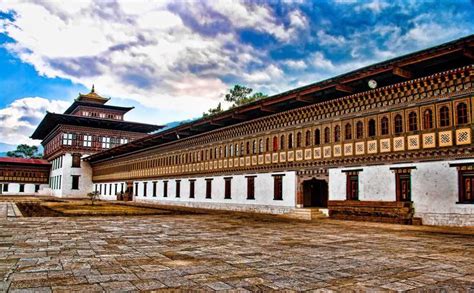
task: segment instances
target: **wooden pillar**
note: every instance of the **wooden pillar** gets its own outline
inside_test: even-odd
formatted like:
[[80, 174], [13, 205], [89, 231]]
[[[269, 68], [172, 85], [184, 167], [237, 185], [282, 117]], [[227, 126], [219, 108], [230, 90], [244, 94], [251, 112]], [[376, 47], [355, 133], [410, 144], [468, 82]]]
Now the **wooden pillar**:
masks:
[[134, 190], [133, 181], [126, 181], [127, 187], [124, 198], [124, 201], [131, 201], [133, 200]]

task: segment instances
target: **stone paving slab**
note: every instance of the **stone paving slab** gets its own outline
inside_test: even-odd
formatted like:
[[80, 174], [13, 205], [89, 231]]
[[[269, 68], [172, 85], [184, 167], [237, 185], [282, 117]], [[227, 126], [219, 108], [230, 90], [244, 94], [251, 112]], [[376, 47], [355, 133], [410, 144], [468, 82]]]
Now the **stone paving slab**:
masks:
[[325, 289], [339, 291], [474, 291], [474, 235], [443, 232], [434, 229], [406, 226], [335, 221], [303, 222], [272, 219], [255, 219], [216, 215], [203, 215], [189, 214], [133, 217], [27, 218], [12, 218], [0, 221], [0, 290], [14, 292], [92, 292], [145, 291], [173, 289], [212, 291], [255, 291], [288, 290], [300, 291]]

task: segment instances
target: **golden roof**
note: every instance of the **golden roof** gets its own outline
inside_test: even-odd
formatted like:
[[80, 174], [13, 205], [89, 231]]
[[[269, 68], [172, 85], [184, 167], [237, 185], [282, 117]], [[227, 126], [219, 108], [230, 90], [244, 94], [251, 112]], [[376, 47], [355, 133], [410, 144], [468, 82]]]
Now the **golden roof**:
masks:
[[75, 101], [80, 101], [98, 103], [105, 104], [109, 99], [110, 98], [105, 98], [99, 95], [95, 92], [95, 88], [93, 84], [92, 87], [91, 92], [87, 94], [83, 94], [79, 93], [79, 97], [75, 99], [77, 100]]

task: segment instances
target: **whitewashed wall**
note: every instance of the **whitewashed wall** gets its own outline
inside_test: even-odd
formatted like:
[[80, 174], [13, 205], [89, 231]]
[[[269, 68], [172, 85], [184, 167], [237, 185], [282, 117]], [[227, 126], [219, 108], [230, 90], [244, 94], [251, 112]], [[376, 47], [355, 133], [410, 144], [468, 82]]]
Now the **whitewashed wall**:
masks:
[[[143, 181], [136, 181], [134, 183], [138, 182], [138, 196], [133, 198], [135, 201], [148, 202], [155, 202], [159, 204], [178, 205], [191, 207], [232, 210], [278, 213], [286, 212], [292, 209], [296, 206], [296, 176], [295, 172], [283, 172], [274, 174], [284, 174], [283, 179], [283, 200], [274, 200], [273, 186], [274, 182], [273, 174], [268, 173], [258, 174], [232, 175], [208, 177], [186, 178], [180, 178], [181, 182], [181, 188], [180, 197], [176, 199], [176, 179], [168, 179], [146, 180], [147, 184], [147, 197], [144, 196], [143, 187]], [[255, 176], [255, 200], [247, 200], [247, 178], [244, 176]], [[225, 177], [232, 177], [231, 186], [231, 199], [225, 199]], [[206, 199], [206, 179], [212, 178], [212, 199]], [[195, 179], [195, 198], [189, 198], [190, 179]], [[168, 181], [168, 196], [163, 198], [164, 181]], [[157, 181], [157, 196], [153, 198], [153, 181]], [[101, 199], [115, 199], [115, 196], [109, 196], [107, 191], [107, 195], [102, 194]], [[122, 182], [108, 182], [107, 184]]]
[[[72, 155], [68, 153], [63, 156], [63, 162], [62, 167], [51, 171], [50, 177], [58, 176], [61, 175], [61, 189], [51, 189], [50, 191], [51, 195], [59, 197], [84, 197], [93, 190], [92, 177], [92, 169], [88, 162], [81, 161], [81, 168], [72, 168]], [[80, 175], [79, 184], [79, 190], [72, 190], [72, 175]], [[82, 156], [85, 157], [86, 155]]]
[[[431, 225], [470, 226], [474, 226], [474, 204], [458, 204], [459, 197], [458, 192], [458, 173], [456, 167], [450, 167], [449, 164], [456, 163], [474, 162], [474, 160], [459, 160], [455, 161], [444, 161], [389, 165], [362, 167], [352, 168], [353, 169], [363, 169], [359, 174], [359, 200], [364, 201], [396, 201], [395, 180], [395, 174], [389, 169], [392, 167], [417, 167], [411, 171], [411, 195], [415, 210], [415, 217], [421, 217], [424, 224]], [[329, 170], [329, 200], [346, 200], [346, 174], [341, 172], [343, 170], [350, 170], [351, 168], [338, 168]]]
[[[15, 195], [36, 195], [40, 194], [40, 192], [36, 193], [35, 190], [35, 186], [36, 184], [29, 183], [25, 183], [25, 187], [24, 192], [20, 192], [20, 183], [1, 182], [0, 184], [2, 189], [1, 193], [0, 191], [0, 196]], [[4, 192], [3, 190], [3, 186], [4, 184], [8, 184], [8, 192]], [[40, 190], [46, 188], [48, 188], [48, 184], [40, 184]]]

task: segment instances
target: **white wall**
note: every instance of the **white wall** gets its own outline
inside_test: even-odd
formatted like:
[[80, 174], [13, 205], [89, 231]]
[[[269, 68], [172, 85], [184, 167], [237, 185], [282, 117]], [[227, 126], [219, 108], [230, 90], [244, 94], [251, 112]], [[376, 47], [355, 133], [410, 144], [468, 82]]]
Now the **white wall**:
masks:
[[[133, 199], [139, 201], [155, 202], [161, 204], [167, 204], [188, 206], [206, 208], [213, 208], [235, 210], [248, 210], [266, 212], [279, 213], [286, 212], [296, 206], [296, 172], [280, 172], [274, 174], [284, 174], [283, 179], [283, 200], [273, 200], [273, 189], [274, 179], [271, 173], [236, 175], [216, 176], [189, 178], [180, 178], [181, 182], [181, 190], [179, 199], [176, 196], [176, 179], [166, 179], [146, 180], [147, 184], [147, 197], [143, 196], [143, 181], [136, 181], [134, 183], [138, 182], [138, 196]], [[255, 200], [247, 200], [247, 178], [244, 176], [255, 176]], [[225, 199], [225, 177], [232, 177], [231, 186], [231, 199]], [[212, 199], [206, 199], [206, 179], [212, 178]], [[195, 198], [190, 198], [190, 186], [189, 179], [195, 179]], [[168, 196], [163, 198], [164, 181], [168, 181]], [[157, 181], [157, 196], [153, 198], [153, 181]], [[115, 196], [111, 197], [103, 194], [100, 198], [109, 199], [115, 199]], [[114, 184], [122, 182], [111, 182]], [[102, 187], [102, 194], [104, 190]]]
[[[81, 168], [72, 168], [72, 155], [68, 153], [63, 156], [63, 160], [62, 167], [51, 171], [50, 177], [61, 176], [61, 189], [51, 189], [51, 195], [61, 197], [84, 197], [93, 190], [92, 183], [92, 170], [88, 162], [81, 161]], [[79, 190], [73, 190], [72, 188], [72, 175], [79, 175]], [[84, 158], [86, 155], [83, 155]]]
[[[392, 167], [417, 167], [411, 171], [411, 195], [415, 210], [415, 217], [421, 217], [424, 224], [433, 225], [474, 226], [474, 204], [457, 204], [459, 198], [458, 191], [458, 170], [454, 167], [450, 167], [449, 164], [454, 163], [461, 163], [474, 162], [474, 160], [443, 161], [415, 163], [411, 164], [401, 164], [374, 166], [352, 168], [353, 169], [364, 169], [359, 174], [359, 200], [364, 201], [396, 201], [395, 180], [395, 174], [389, 169]], [[329, 200], [346, 200], [346, 174], [341, 170], [350, 170], [350, 168], [338, 168], [329, 170]]]
[[[15, 195], [37, 195], [41, 192], [35, 193], [35, 186], [36, 184], [29, 183], [25, 183], [25, 187], [24, 192], [20, 192], [20, 183], [19, 183], [0, 182], [0, 187], [2, 190], [0, 193], [0, 196]], [[3, 192], [3, 187], [4, 184], [8, 184], [8, 192]], [[49, 188], [47, 184], [39, 184], [40, 186], [40, 190], [45, 188]]]

